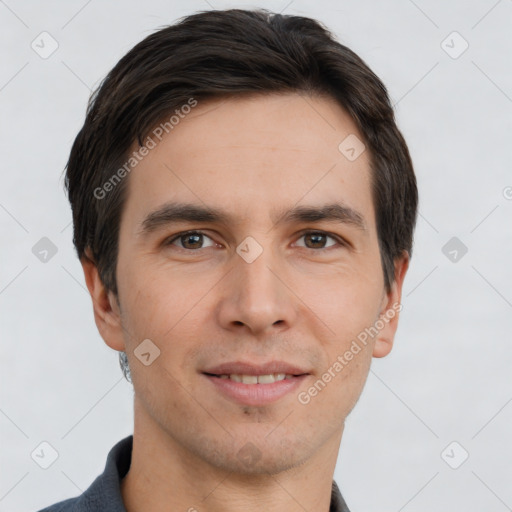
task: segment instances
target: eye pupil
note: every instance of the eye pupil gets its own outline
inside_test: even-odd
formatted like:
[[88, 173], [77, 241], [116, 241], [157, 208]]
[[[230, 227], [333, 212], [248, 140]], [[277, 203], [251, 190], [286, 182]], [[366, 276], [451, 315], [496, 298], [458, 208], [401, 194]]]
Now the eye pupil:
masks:
[[[193, 234], [187, 234], [182, 236], [181, 238], [183, 246], [183, 247], [188, 248], [198, 248], [197, 245], [201, 245], [202, 241], [202, 236], [204, 235], [199, 234], [195, 233], [197, 234], [191, 233]], [[193, 247], [188, 247], [187, 245], [189, 240], [191, 240], [192, 239], [196, 240], [192, 242]]]
[[[305, 237], [306, 242], [308, 239], [313, 241], [313, 244], [317, 244], [319, 243], [322, 247], [325, 243], [325, 235], [320, 233], [313, 233], [309, 234], [306, 234]], [[318, 248], [318, 245], [314, 245], [313, 249], [314, 248]]]

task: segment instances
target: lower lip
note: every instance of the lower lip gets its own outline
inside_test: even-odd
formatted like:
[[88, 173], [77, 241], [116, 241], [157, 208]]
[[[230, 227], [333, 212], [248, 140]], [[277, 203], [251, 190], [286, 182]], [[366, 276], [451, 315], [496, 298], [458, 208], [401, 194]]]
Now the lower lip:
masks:
[[216, 388], [227, 397], [240, 404], [246, 405], [259, 406], [265, 405], [274, 402], [297, 389], [308, 375], [303, 375], [267, 384], [245, 384], [228, 379], [223, 379], [203, 374]]

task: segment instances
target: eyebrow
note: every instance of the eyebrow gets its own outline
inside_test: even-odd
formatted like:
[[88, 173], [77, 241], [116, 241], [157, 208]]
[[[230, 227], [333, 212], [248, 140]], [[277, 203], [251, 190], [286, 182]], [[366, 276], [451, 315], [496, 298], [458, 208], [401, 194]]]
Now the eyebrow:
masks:
[[[199, 222], [229, 225], [234, 223], [234, 217], [225, 210], [188, 203], [179, 203], [171, 202], [163, 205], [145, 217], [138, 233], [141, 236], [149, 234], [166, 225], [181, 222]], [[341, 203], [332, 203], [319, 206], [297, 206], [285, 211], [281, 210], [272, 212], [271, 219], [274, 225], [307, 222], [313, 223], [323, 221], [333, 221], [351, 225], [365, 232], [367, 228], [362, 214], [350, 207]]]

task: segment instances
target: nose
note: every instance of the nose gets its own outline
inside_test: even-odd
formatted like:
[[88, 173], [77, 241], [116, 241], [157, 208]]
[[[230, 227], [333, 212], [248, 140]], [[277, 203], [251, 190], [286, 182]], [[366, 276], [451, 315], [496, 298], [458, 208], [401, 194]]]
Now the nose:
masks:
[[225, 329], [241, 333], [245, 331], [256, 336], [270, 334], [274, 331], [287, 329], [294, 323], [297, 313], [295, 297], [289, 286], [284, 272], [273, 258], [270, 249], [265, 249], [255, 260], [250, 263], [236, 253], [235, 257], [234, 266], [223, 281], [223, 285], [217, 311], [219, 324]]

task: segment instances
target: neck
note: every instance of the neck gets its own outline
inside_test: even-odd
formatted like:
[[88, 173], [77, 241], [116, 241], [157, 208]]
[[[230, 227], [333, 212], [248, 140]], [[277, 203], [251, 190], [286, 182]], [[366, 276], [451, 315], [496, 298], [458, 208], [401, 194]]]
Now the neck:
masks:
[[242, 474], [216, 466], [201, 458], [200, 454], [192, 453], [154, 423], [136, 406], [132, 457], [129, 471], [121, 483], [121, 492], [127, 512], [160, 512], [172, 510], [180, 510], [190, 512], [229, 512], [237, 510], [251, 511], [288, 512], [310, 510], [328, 512], [330, 508], [332, 481], [343, 429], [332, 438], [327, 440], [310, 458], [284, 471], [277, 473]]

